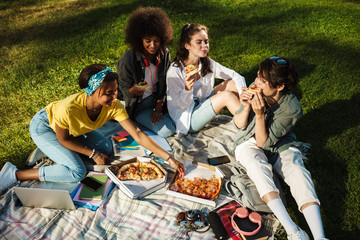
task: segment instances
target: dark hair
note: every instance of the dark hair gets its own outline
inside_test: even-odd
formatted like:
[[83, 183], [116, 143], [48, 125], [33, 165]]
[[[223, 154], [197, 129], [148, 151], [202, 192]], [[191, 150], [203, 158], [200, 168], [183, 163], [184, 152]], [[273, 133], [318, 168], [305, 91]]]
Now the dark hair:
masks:
[[[208, 31], [207, 27], [201, 24], [186, 24], [182, 27], [180, 39], [176, 55], [174, 61], [176, 65], [176, 66], [180, 66], [179, 62], [186, 60], [189, 54], [189, 51], [185, 48], [185, 44], [189, 44], [192, 39], [193, 35], [201, 31], [206, 31], [204, 32], [208, 33]], [[207, 74], [212, 72], [210, 68], [210, 60], [208, 56], [204, 58], [200, 58], [200, 63], [201, 61], [202, 65], [201, 75], [204, 76]]]
[[[103, 64], [93, 64], [84, 68], [81, 72], [79, 78], [79, 85], [82, 90], [88, 86], [88, 82], [91, 76], [105, 69], [107, 66]], [[101, 85], [100, 86], [105, 82], [110, 82], [115, 80], [118, 81], [118, 75], [114, 72], [109, 72], [105, 77]]]
[[[259, 69], [259, 73], [261, 77], [268, 81], [271, 87], [274, 88], [284, 85], [283, 93], [290, 93], [297, 85], [299, 81], [298, 74], [296, 69], [294, 65], [290, 59], [281, 57], [277, 59], [267, 59], [260, 63]], [[281, 62], [278, 64], [279, 59]], [[286, 60], [282, 61], [281, 60]]]
[[171, 43], [173, 38], [173, 33], [172, 24], [166, 13], [160, 8], [148, 7], [141, 7], [137, 9], [129, 16], [127, 26], [125, 31], [126, 31], [125, 43], [129, 44], [134, 49], [138, 51], [143, 51], [143, 46], [142, 39], [147, 36], [156, 36], [160, 38], [160, 48], [163, 52]]

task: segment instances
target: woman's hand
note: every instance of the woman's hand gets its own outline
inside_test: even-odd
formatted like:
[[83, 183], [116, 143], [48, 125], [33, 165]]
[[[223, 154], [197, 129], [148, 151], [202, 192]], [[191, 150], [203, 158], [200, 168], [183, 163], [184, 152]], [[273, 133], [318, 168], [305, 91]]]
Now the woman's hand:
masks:
[[188, 91], [192, 90], [193, 86], [195, 83], [200, 77], [200, 75], [198, 74], [193, 74], [195, 75], [187, 76], [185, 78], [185, 89]]
[[105, 154], [98, 152], [96, 152], [94, 157], [93, 158], [93, 159], [97, 165], [104, 165], [108, 162], [110, 162], [113, 160]]
[[265, 102], [264, 101], [260, 93], [256, 92], [253, 97], [251, 101], [251, 105], [253, 110], [256, 115], [264, 115]]
[[159, 122], [160, 120], [161, 122], [162, 117], [162, 113], [161, 111], [159, 112], [155, 110], [151, 113], [151, 124], [153, 124], [153, 125]]
[[244, 107], [245, 108], [250, 108], [251, 104], [251, 101], [253, 97], [253, 94], [247, 92], [246, 89], [248, 89], [244, 87], [243, 86], [242, 91], [240, 95], [240, 102]]
[[144, 88], [139, 88], [135, 83], [129, 90], [130, 94], [138, 96], [142, 96], [143, 95], [145, 90]]
[[172, 157], [168, 160], [168, 162], [169, 164], [176, 169], [177, 169], [178, 172], [179, 170], [179, 177], [183, 177], [185, 172], [185, 170], [183, 164], [178, 161]]

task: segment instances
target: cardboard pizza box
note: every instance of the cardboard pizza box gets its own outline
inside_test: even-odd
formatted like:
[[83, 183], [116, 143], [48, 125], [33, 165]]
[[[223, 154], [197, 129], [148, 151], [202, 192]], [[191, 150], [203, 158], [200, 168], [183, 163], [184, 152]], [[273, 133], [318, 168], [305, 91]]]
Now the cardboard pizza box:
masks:
[[155, 162], [155, 161], [148, 157], [136, 157], [131, 159], [124, 161], [113, 166], [120, 168], [126, 164], [130, 163], [139, 162], [150, 162], [156, 165], [164, 174], [164, 178], [155, 179], [147, 181], [145, 180], [140, 181], [132, 180], [128, 180], [122, 181], [118, 179], [113, 172], [108, 168], [112, 167], [105, 168], [105, 172], [112, 181], [129, 197], [133, 199], [137, 199], [143, 197], [152, 193], [164, 187], [166, 183], [167, 175], [167, 171]]
[[178, 176], [178, 172], [175, 173], [168, 187], [167, 186], [166, 194], [167, 194], [185, 199], [196, 202], [201, 203], [215, 207], [217, 205], [217, 201], [219, 194], [221, 190], [223, 179], [225, 175], [218, 167], [205, 164], [195, 161], [188, 161], [184, 163], [185, 173], [184, 177], [192, 180], [196, 177], [210, 179], [214, 174], [216, 178], [220, 178], [220, 190], [218, 194], [214, 198], [210, 199], [205, 199], [198, 197], [192, 196], [171, 190], [170, 188], [174, 183]]

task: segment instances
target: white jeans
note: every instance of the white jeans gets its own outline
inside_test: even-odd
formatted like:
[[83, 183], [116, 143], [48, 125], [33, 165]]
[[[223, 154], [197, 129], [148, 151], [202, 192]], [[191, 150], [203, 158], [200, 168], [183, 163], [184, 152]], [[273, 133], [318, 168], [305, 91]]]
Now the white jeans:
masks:
[[299, 210], [305, 203], [315, 202], [320, 205], [319, 198], [318, 200], [310, 173], [304, 166], [301, 153], [297, 148], [292, 147], [280, 153], [279, 156], [274, 165], [271, 165], [268, 160], [262, 149], [256, 146], [256, 142], [254, 138], [252, 138], [247, 141], [239, 145], [235, 150], [235, 156], [237, 161], [238, 161], [246, 168], [248, 176], [253, 180], [258, 190], [261, 197], [270, 192], [279, 192], [272, 178], [274, 170], [275, 172], [284, 179], [285, 183], [289, 185], [291, 193], [297, 203]]

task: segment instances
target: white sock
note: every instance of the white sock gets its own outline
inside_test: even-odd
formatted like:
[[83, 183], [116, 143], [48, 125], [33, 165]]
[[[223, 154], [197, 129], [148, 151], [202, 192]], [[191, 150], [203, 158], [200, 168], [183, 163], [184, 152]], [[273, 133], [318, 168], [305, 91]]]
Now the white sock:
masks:
[[268, 202], [267, 204], [272, 211], [283, 226], [288, 235], [295, 232], [298, 231], [298, 226], [293, 222], [288, 213], [285, 207], [280, 198], [276, 198]]
[[325, 238], [325, 236], [322, 222], [319, 205], [315, 204], [317, 205], [311, 205], [302, 210], [307, 223], [310, 229], [314, 239], [317, 240], [315, 239]]

